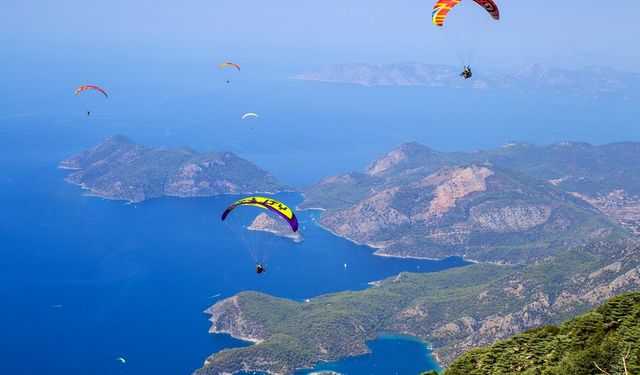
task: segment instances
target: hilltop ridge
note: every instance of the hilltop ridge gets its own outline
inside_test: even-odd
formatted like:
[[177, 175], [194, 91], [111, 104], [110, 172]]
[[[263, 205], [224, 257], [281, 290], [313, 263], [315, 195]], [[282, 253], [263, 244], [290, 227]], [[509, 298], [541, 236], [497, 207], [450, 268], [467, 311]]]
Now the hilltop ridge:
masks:
[[227, 194], [271, 193], [293, 190], [289, 186], [279, 181], [275, 176], [230, 152], [210, 152], [201, 154], [187, 147], [169, 148], [155, 148], [137, 144], [123, 135], [114, 135], [89, 150], [73, 155], [59, 163], [59, 168], [73, 170], [66, 180], [87, 190], [89, 195], [99, 196], [104, 198], [137, 202], [164, 195], [187, 197]]

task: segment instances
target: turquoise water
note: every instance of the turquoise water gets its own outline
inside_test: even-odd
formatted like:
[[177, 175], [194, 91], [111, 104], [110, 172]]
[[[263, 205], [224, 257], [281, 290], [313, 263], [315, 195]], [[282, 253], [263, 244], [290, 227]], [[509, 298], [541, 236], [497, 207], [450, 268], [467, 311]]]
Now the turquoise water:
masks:
[[[433, 358], [432, 352], [424, 342], [411, 337], [396, 335], [383, 335], [366, 343], [370, 350], [369, 354], [344, 358], [338, 361], [321, 363], [312, 369], [298, 370], [294, 375], [315, 375], [319, 374], [348, 375], [416, 375], [429, 370], [442, 371]], [[242, 372], [237, 375], [267, 375], [261, 372]]]
[[432, 353], [425, 343], [412, 338], [393, 335], [387, 335], [366, 343], [371, 350], [370, 354], [345, 358], [338, 361], [323, 363], [310, 370], [297, 371], [295, 375], [310, 375], [316, 372], [332, 371], [338, 374], [347, 375], [416, 375], [429, 370], [441, 370], [432, 357]]

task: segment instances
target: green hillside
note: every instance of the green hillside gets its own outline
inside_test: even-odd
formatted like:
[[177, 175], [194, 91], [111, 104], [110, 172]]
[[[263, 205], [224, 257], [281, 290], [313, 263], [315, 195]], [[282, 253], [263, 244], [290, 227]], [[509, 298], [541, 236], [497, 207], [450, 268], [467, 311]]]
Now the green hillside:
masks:
[[453, 362], [443, 375], [518, 374], [543, 374], [566, 375], [595, 374], [640, 374], [640, 291], [614, 297], [591, 312], [565, 322], [559, 326], [548, 326], [522, 333], [484, 349], [474, 349], [466, 353]]

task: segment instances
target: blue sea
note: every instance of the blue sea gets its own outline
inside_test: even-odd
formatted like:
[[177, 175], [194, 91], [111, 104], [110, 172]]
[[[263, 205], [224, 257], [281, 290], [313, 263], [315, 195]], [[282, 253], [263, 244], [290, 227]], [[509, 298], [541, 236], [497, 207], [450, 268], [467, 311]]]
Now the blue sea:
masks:
[[[101, 77], [111, 84], [109, 101], [79, 100], [71, 95], [78, 77], [54, 76], [39, 90], [27, 89], [31, 78], [17, 77], [0, 87], [0, 286], [0, 373], [7, 374], [188, 374], [200, 367], [207, 356], [224, 348], [250, 345], [225, 335], [208, 335], [209, 323], [203, 311], [217, 301], [244, 290], [255, 290], [299, 301], [333, 291], [367, 289], [368, 283], [406, 271], [431, 272], [465, 265], [459, 258], [434, 261], [373, 257], [371, 249], [334, 236], [315, 224], [320, 211], [299, 212], [305, 238], [300, 244], [279, 238], [266, 275], [256, 275], [251, 257], [218, 218], [221, 210], [238, 197], [177, 198], [165, 197], [134, 204], [83, 196], [83, 190], [64, 181], [68, 171], [57, 169], [57, 162], [118, 132], [146, 145], [189, 146], [197, 150], [231, 150], [272, 172], [294, 186], [308, 185], [327, 175], [362, 169], [369, 161], [405, 141], [415, 140], [440, 150], [489, 148], [510, 140], [524, 140], [540, 144], [565, 139], [601, 143], [618, 140], [637, 140], [634, 119], [640, 111], [633, 103], [486, 93], [463, 90], [336, 85], [288, 80], [289, 72], [276, 72], [259, 81], [257, 73], [236, 78], [228, 85], [222, 78], [184, 72], [207, 70], [197, 66], [176, 72], [169, 83], [157, 83], [169, 74], [167, 68], [151, 67], [132, 83], [118, 76]], [[424, 344], [395, 336], [369, 342], [373, 354], [321, 365], [317, 368], [351, 374], [403, 374], [437, 368]], [[240, 119], [242, 112], [259, 112], [261, 121], [249, 130]], [[301, 195], [290, 193], [276, 196], [292, 205], [302, 202]], [[115, 359], [126, 358], [124, 366]], [[84, 115], [89, 106], [93, 115]]]

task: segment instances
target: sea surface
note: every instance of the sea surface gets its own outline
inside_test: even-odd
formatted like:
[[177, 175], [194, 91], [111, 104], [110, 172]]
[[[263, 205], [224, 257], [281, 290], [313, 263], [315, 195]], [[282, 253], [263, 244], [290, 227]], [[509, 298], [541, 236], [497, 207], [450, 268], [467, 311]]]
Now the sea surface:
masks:
[[[331, 292], [368, 288], [368, 283], [406, 271], [429, 272], [465, 265], [459, 258], [434, 261], [375, 257], [371, 250], [330, 234], [315, 224], [319, 211], [299, 212], [305, 239], [301, 244], [278, 238], [266, 275], [255, 274], [253, 260], [218, 218], [221, 211], [238, 197], [177, 198], [165, 197], [134, 204], [83, 196], [83, 190], [63, 181], [69, 171], [57, 169], [57, 163], [69, 155], [88, 148], [112, 134], [123, 134], [142, 144], [175, 146], [186, 145], [198, 150], [231, 150], [271, 171], [286, 182], [299, 187], [313, 183], [326, 175], [362, 169], [369, 161], [405, 141], [415, 140], [440, 150], [488, 148], [513, 139], [544, 143], [567, 139], [601, 143], [618, 140], [637, 140], [631, 119], [638, 116], [638, 107], [626, 102], [599, 102], [575, 98], [541, 97], [444, 89], [364, 87], [291, 81], [282, 71], [258, 82], [258, 74], [235, 78], [228, 84], [219, 77], [176, 72], [170, 83], [159, 83], [163, 70], [151, 67], [132, 83], [121, 77], [102, 77], [111, 95], [108, 101], [78, 99], [71, 94], [79, 77], [53, 74], [47, 84], [36, 90], [27, 76], [4, 82], [0, 94], [0, 373], [13, 375], [50, 374], [188, 374], [202, 365], [207, 356], [224, 348], [250, 345], [225, 335], [208, 335], [209, 323], [203, 311], [217, 301], [246, 289], [300, 300]], [[369, 343], [373, 354], [318, 366], [351, 375], [394, 373], [399, 359], [422, 370], [437, 369], [423, 343], [401, 338], [382, 338]], [[244, 112], [259, 112], [261, 121], [250, 129], [239, 119]], [[277, 198], [294, 206], [302, 200], [300, 194], [279, 194]]]
[[[301, 301], [324, 293], [368, 288], [368, 283], [405, 271], [428, 272], [464, 265], [462, 260], [454, 258], [441, 261], [423, 261], [377, 257], [367, 248], [337, 237], [316, 225], [319, 211], [298, 212], [304, 239], [300, 244], [277, 237], [266, 275], [256, 275], [253, 260], [240, 242], [219, 219], [220, 212], [239, 197], [180, 198], [165, 197], [134, 204], [83, 196], [82, 189], [63, 181], [69, 171], [57, 169], [56, 164], [64, 155], [48, 145], [51, 136], [45, 132], [41, 135], [30, 134], [14, 153], [3, 150], [3, 167], [0, 171], [0, 296], [0, 373], [20, 375], [40, 373], [44, 368], [48, 374], [187, 374], [201, 366], [208, 355], [224, 348], [250, 345], [225, 335], [210, 335], [208, 317], [202, 312], [215, 302], [244, 290], [255, 290]], [[291, 193], [276, 195], [278, 199], [294, 205], [301, 202], [301, 195]], [[115, 360], [120, 357], [127, 361], [124, 365]]]

